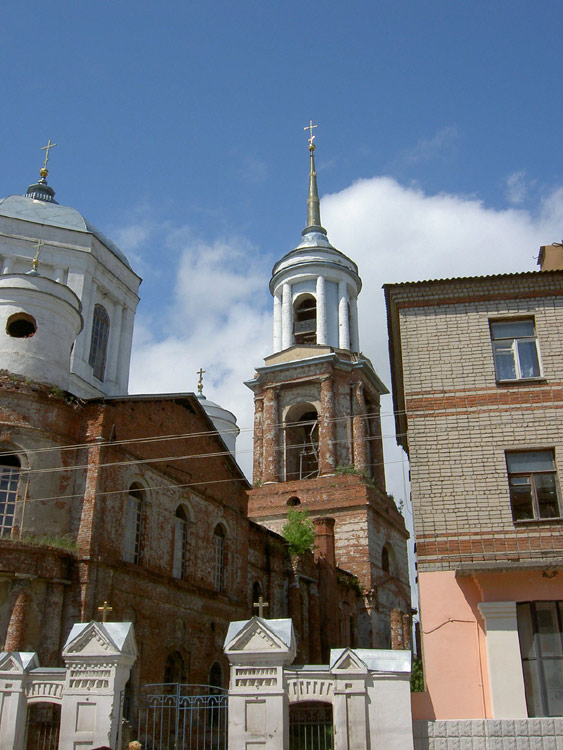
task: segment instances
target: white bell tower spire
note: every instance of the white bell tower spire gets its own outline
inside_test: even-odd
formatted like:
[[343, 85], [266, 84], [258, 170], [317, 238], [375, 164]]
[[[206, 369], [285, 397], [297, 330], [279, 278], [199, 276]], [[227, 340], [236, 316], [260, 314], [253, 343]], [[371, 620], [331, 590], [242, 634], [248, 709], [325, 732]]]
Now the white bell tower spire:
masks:
[[309, 144], [310, 160], [309, 187], [307, 203], [307, 225], [303, 231], [300, 244], [275, 264], [269, 287], [274, 298], [274, 353], [295, 346], [329, 346], [336, 349], [359, 351], [357, 297], [361, 289], [361, 282], [356, 264], [350, 259], [331, 245], [320, 219], [320, 203], [318, 193], [314, 153], [315, 147], [312, 129], [318, 127], [311, 122], [306, 128], [310, 131]]

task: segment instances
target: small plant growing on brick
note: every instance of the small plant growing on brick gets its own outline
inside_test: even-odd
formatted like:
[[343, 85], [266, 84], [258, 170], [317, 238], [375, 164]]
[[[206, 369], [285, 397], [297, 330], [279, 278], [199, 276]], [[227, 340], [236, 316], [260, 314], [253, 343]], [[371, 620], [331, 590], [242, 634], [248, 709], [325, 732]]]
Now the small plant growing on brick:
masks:
[[314, 547], [315, 537], [314, 526], [306, 511], [302, 511], [294, 509], [289, 509], [287, 516], [287, 521], [282, 530], [282, 535], [288, 544], [290, 555], [298, 557], [307, 551], [312, 551]]

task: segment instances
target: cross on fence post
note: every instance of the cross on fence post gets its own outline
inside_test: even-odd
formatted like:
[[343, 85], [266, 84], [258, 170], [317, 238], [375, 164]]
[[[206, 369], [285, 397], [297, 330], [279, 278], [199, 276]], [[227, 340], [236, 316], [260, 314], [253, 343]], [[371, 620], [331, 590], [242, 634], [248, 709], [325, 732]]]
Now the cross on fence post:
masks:
[[269, 607], [269, 603], [265, 602], [262, 595], [260, 595], [257, 603], [253, 603], [253, 607], [258, 609], [258, 616], [262, 618], [264, 615], [264, 609], [268, 607]]
[[97, 610], [102, 613], [102, 622], [106, 622], [108, 613], [113, 611], [113, 607], [109, 606], [107, 601], [105, 600], [103, 604], [103, 606], [98, 607]]

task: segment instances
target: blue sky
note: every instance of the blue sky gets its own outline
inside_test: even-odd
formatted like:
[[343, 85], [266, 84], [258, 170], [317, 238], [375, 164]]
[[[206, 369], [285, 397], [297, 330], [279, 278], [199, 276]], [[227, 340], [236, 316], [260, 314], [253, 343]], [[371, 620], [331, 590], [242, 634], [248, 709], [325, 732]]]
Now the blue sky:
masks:
[[[317, 127], [317, 164], [323, 222], [334, 245], [358, 261], [365, 285], [360, 301], [362, 347], [389, 384], [382, 283], [395, 280], [534, 269], [538, 246], [563, 237], [562, 109], [560, 42], [563, 4], [556, 2], [426, 0], [354, 2], [218, 2], [99, 0], [4, 2], [0, 33], [2, 68], [2, 162], [0, 194], [21, 192], [36, 179], [47, 137], [59, 145], [51, 152], [49, 181], [61, 203], [75, 207], [121, 246], [143, 279], [130, 387], [134, 391], [195, 390], [197, 368], [207, 368], [206, 395], [236, 411], [242, 428], [240, 462], [248, 472], [252, 395], [241, 384], [271, 349], [271, 303], [266, 285], [273, 262], [294, 246], [305, 223], [308, 158], [305, 126], [311, 117]], [[393, 492], [402, 495], [404, 465], [390, 438], [388, 471]]]

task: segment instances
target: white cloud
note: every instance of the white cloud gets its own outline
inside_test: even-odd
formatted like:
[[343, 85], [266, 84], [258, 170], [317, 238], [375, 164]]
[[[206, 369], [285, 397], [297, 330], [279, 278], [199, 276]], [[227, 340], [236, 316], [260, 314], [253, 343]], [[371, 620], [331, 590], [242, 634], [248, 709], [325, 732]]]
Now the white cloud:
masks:
[[505, 196], [508, 202], [515, 205], [519, 205], [523, 203], [527, 196], [528, 192], [526, 177], [526, 174], [524, 170], [519, 170], [508, 175], [505, 181]]
[[182, 248], [175, 277], [170, 279], [171, 293], [169, 301], [156, 313], [148, 317], [141, 312], [135, 328], [130, 387], [131, 393], [194, 392], [197, 386], [197, 371], [201, 366], [206, 372], [204, 378], [204, 394], [209, 399], [236, 413], [242, 431], [237, 445], [239, 462], [249, 478], [251, 470], [252, 433], [252, 394], [242, 383], [253, 376], [255, 366], [259, 366], [270, 349], [272, 323], [268, 301], [267, 272], [256, 250], [244, 242], [218, 240], [211, 244], [191, 239], [191, 233], [184, 229], [168, 231], [161, 239], [164, 245], [172, 242]]
[[395, 168], [407, 167], [437, 158], [451, 157], [459, 136], [456, 126], [446, 126], [441, 129], [433, 136], [429, 138], [421, 139], [411, 148], [404, 151], [394, 163]]
[[[563, 224], [563, 187], [546, 195], [535, 213], [520, 209], [492, 210], [475, 198], [448, 194], [428, 195], [421, 190], [403, 186], [389, 177], [359, 181], [341, 192], [322, 199], [321, 213], [332, 243], [358, 263], [364, 286], [359, 302], [361, 346], [386, 384], [390, 385], [385, 307], [381, 285], [387, 282], [470, 275], [479, 275], [536, 269], [535, 259], [539, 246], [560, 237]], [[271, 350], [271, 299], [268, 291], [269, 269], [276, 258], [262, 254], [245, 242], [217, 240], [206, 244], [196, 240], [183, 228], [177, 231], [166, 229], [168, 239], [173, 235], [175, 245], [182, 248], [177, 269], [171, 269], [170, 303], [150, 319], [142, 315], [137, 324], [132, 367], [131, 392], [195, 391], [199, 366], [205, 368], [205, 395], [236, 413], [243, 432], [239, 441], [239, 461], [249, 475], [252, 419], [252, 394], [243, 384]], [[386, 448], [389, 489], [397, 499], [405, 497], [403, 454], [395, 445], [391, 398], [385, 397], [383, 431], [390, 436]], [[279, 248], [281, 256], [288, 248]]]

